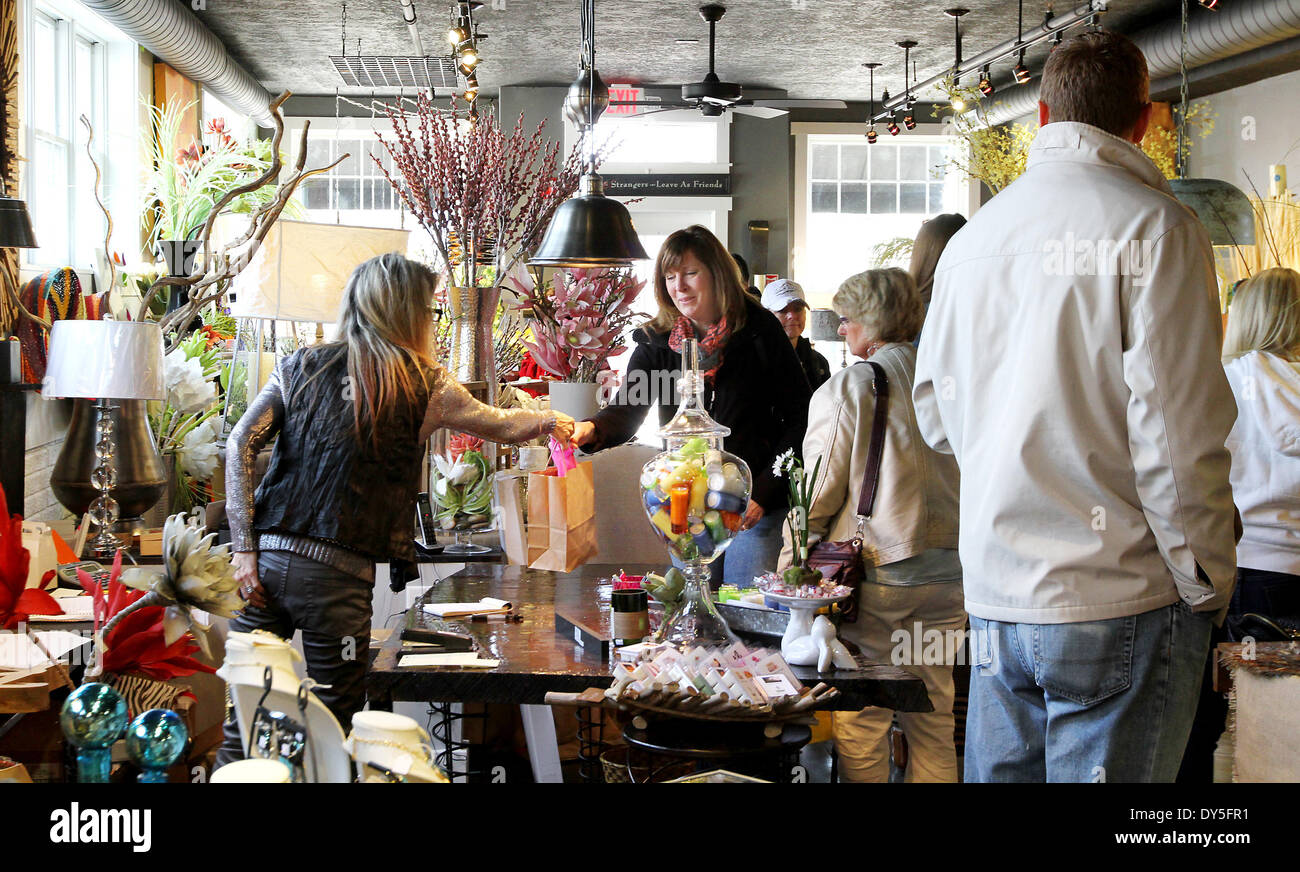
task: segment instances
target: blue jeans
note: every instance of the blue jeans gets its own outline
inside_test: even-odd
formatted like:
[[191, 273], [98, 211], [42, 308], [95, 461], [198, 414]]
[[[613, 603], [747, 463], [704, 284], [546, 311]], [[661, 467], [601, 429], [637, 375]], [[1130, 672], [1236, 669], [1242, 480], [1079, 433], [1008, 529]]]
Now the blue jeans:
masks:
[[1193, 612], [1181, 602], [1160, 609], [1118, 619], [1064, 624], [1017, 624], [970, 617], [972, 670], [965, 756], [966, 782], [1172, 782], [1177, 774], [1192, 723], [1209, 648], [1212, 615]]
[[[765, 514], [755, 526], [742, 532], [731, 542], [726, 551], [709, 565], [711, 572], [711, 584], [715, 589], [724, 583], [743, 588], [752, 587], [754, 577], [776, 569], [781, 550], [783, 525], [788, 510], [784, 507], [774, 512]], [[684, 564], [673, 556], [672, 563], [680, 569]]]

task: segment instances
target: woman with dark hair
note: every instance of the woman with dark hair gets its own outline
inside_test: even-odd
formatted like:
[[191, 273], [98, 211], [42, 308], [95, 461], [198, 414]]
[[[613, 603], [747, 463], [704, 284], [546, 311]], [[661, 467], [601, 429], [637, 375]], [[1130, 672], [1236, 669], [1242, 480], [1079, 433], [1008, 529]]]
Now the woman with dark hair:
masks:
[[661, 424], [669, 421], [676, 409], [676, 375], [680, 370], [683, 339], [698, 339], [705, 382], [705, 404], [713, 418], [732, 430], [724, 445], [748, 464], [754, 479], [753, 493], [744, 515], [745, 530], [714, 565], [714, 581], [749, 586], [754, 576], [775, 569], [781, 545], [781, 529], [788, 508], [785, 483], [774, 475], [771, 463], [780, 452], [800, 449], [811, 392], [797, 357], [778, 320], [747, 293], [736, 262], [710, 230], [696, 224], [672, 234], [662, 246], [655, 263], [656, 316], [632, 334], [636, 343], [622, 387], [610, 404], [590, 419], [575, 424], [574, 441], [592, 451], [620, 444], [632, 439], [651, 405], [658, 405]]
[[[347, 731], [353, 715], [364, 706], [375, 562], [414, 564], [413, 519], [425, 443], [436, 428], [447, 427], [499, 442], [523, 442], [547, 433], [564, 442], [571, 439], [573, 420], [554, 412], [497, 409], [478, 402], [433, 358], [431, 310], [438, 277], [426, 267], [393, 253], [366, 261], [353, 272], [343, 293], [338, 340], [304, 348], [283, 359], [229, 436], [227, 460], [227, 510], [232, 534], [232, 561], [248, 608], [229, 624], [232, 631], [266, 630], [287, 639], [301, 629], [308, 675], [321, 685], [315, 692]], [[254, 494], [253, 466], [260, 449], [278, 433], [268, 471]], [[228, 720], [219, 764], [242, 757], [238, 728]]]

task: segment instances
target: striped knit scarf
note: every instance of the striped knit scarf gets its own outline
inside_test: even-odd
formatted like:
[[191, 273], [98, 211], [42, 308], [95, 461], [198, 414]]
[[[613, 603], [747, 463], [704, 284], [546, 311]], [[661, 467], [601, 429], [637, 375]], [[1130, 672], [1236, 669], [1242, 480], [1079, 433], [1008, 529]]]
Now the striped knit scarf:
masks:
[[[699, 340], [701, 361], [700, 362], [706, 384], [713, 386], [716, 373], [723, 361], [723, 353], [731, 332], [724, 315], [718, 322], [708, 329], [703, 338]], [[687, 317], [680, 316], [669, 335], [669, 347], [674, 351], [682, 354], [684, 339], [696, 337], [695, 327]]]

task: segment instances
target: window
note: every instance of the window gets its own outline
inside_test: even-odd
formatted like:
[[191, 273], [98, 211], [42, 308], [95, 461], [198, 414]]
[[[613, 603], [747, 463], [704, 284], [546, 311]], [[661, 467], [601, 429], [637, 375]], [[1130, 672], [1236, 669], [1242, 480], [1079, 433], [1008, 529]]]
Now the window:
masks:
[[[314, 118], [311, 123], [307, 146], [306, 167], [327, 166], [345, 153], [350, 155], [330, 173], [310, 178], [302, 183], [295, 195], [304, 208], [304, 220], [326, 223], [340, 223], [349, 225], [399, 228], [410, 224], [399, 197], [372, 158], [378, 158], [389, 173], [394, 174], [393, 163], [387, 149], [378, 139], [376, 129], [390, 141], [391, 122], [386, 119]], [[304, 118], [290, 119], [282, 146], [292, 162], [295, 158]]]
[[825, 142], [811, 144], [809, 184], [811, 195], [810, 210], [815, 213], [867, 214], [936, 214], [944, 211], [947, 146], [943, 144], [867, 144], [859, 137], [857, 142]]
[[132, 43], [119, 31], [78, 4], [40, 0], [28, 6], [27, 51], [24, 59], [25, 117], [23, 188], [40, 248], [25, 251], [24, 264], [38, 268], [60, 266], [89, 267], [96, 263], [96, 252], [104, 247], [105, 221], [95, 198], [95, 170], [86, 152], [87, 131], [79, 119], [84, 115], [94, 127], [93, 156], [103, 175], [99, 192], [114, 213], [139, 215], [134, 183], [123, 180], [135, 174], [136, 166], [110, 167], [107, 158], [110, 141], [135, 143], [135, 113], [116, 111], [110, 104], [110, 86], [127, 80], [129, 87], [116, 89], [119, 111], [123, 95], [134, 101], [134, 77], [121, 62]]
[[970, 214], [970, 187], [960, 172], [949, 166], [949, 149], [955, 147], [949, 137], [916, 133], [868, 144], [857, 126], [849, 132], [814, 133], [796, 124], [796, 212], [791, 275], [803, 285], [813, 307], [828, 307], [838, 285], [848, 276], [877, 265], [876, 246], [901, 238], [913, 239], [922, 222], [933, 215], [950, 212]]

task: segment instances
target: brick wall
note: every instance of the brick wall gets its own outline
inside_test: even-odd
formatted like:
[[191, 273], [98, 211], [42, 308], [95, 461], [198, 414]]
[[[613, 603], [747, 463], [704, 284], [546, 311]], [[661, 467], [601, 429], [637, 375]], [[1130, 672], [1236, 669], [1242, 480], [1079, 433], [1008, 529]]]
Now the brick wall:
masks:
[[24, 471], [24, 517], [33, 520], [57, 520], [71, 516], [58, 501], [49, 487], [49, 478], [62, 446], [71, 412], [71, 401], [48, 401], [36, 394], [28, 394], [27, 401], [26, 444]]

